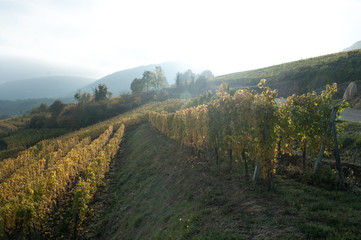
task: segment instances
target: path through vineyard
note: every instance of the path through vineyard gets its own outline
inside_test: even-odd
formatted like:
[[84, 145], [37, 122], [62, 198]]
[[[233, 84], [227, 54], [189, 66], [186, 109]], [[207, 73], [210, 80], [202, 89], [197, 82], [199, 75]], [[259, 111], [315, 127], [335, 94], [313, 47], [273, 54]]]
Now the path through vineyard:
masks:
[[285, 211], [278, 203], [267, 200], [256, 190], [244, 181], [240, 182], [233, 179], [224, 177], [228, 175], [209, 168], [205, 162], [193, 162], [188, 156], [187, 150], [162, 135], [149, 124], [145, 124], [127, 130], [120, 152], [112, 163], [111, 169], [106, 180], [107, 185], [99, 190], [91, 207], [94, 211], [85, 223], [81, 232], [81, 239], [218, 239], [242, 239], [246, 238], [261, 239], [274, 239], [285, 238], [298, 239], [303, 237], [296, 227], [295, 212], [291, 214]]

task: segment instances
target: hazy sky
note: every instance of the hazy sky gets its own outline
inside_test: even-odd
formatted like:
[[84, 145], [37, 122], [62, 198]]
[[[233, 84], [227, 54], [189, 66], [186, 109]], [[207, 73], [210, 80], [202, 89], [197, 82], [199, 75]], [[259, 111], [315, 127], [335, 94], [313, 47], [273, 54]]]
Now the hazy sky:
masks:
[[345, 0], [331, 1], [315, 0], [309, 1], [251, 0], [247, 1], [237, 0], [201, 1], [193, 0], [64, 0], [0, 0], [0, 55], [13, 55], [21, 57], [36, 58], [43, 61], [56, 61], [60, 63], [73, 64], [98, 71], [103, 75], [130, 67], [173, 60], [181, 60], [212, 70], [216, 75], [257, 68], [341, 51], [361, 39], [361, 0]]

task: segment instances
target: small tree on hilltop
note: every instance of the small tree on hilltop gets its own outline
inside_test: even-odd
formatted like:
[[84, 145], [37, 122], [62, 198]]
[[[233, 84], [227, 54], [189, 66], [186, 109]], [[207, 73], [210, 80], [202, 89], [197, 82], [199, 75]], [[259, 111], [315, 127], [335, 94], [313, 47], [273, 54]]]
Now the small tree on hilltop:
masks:
[[158, 65], [155, 69], [155, 77], [151, 83], [151, 86], [155, 89], [159, 89], [165, 86], [166, 84], [166, 82], [163, 69], [159, 66]]
[[181, 73], [179, 72], [177, 72], [176, 79], [176, 87], [177, 89], [181, 87]]
[[57, 101], [54, 101], [52, 105], [51, 104], [49, 108], [52, 118], [55, 119], [60, 115], [60, 114], [64, 108], [65, 107], [65, 103], [64, 105], [60, 100], [55, 100]]
[[75, 99], [81, 104], [88, 102], [90, 102], [92, 99], [92, 95], [89, 93], [82, 93], [81, 94], [80, 89], [74, 96]]
[[101, 101], [106, 99], [107, 97], [111, 97], [112, 93], [108, 91], [108, 89], [106, 85], [104, 84], [98, 84], [98, 87], [94, 89], [94, 98], [95, 102]]
[[143, 79], [145, 83], [146, 91], [149, 91], [151, 87], [152, 82], [153, 82], [156, 77], [154, 72], [149, 71], [145, 71], [143, 74]]
[[142, 77], [141, 79], [135, 78], [131, 84], [131, 87], [132, 93], [140, 93], [144, 92], [145, 88], [145, 81]]

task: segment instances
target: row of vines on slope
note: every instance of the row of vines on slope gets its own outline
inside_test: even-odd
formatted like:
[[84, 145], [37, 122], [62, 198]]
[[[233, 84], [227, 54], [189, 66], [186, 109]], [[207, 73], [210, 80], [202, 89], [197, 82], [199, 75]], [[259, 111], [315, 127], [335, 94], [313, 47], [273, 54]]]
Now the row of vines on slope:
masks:
[[11, 229], [15, 229], [20, 226], [27, 231], [35, 226], [39, 227], [44, 216], [51, 211], [54, 201], [64, 193], [69, 185], [79, 174], [85, 170], [89, 163], [90, 159], [95, 158], [108, 141], [114, 129], [111, 125], [105, 132], [92, 142], [90, 142], [90, 138], [85, 138], [68, 153], [64, 157], [60, 159], [51, 167], [45, 169], [45, 159], [40, 159], [33, 164], [16, 172], [6, 181], [1, 184], [0, 195], [0, 222], [4, 232], [11, 232]]
[[158, 111], [164, 110], [173, 111], [180, 108], [183, 103], [182, 101], [174, 100], [169, 100], [162, 103], [152, 103], [118, 116], [94, 125], [79, 130], [54, 139], [44, 140], [29, 148], [19, 153], [16, 158], [10, 158], [0, 161], [0, 184], [8, 178], [16, 171], [20, 171], [22, 167], [27, 167], [40, 159], [45, 159], [47, 166], [52, 162], [56, 162], [59, 158], [63, 157], [77, 144], [84, 138], [89, 137], [94, 140], [111, 125], [117, 128], [123, 123], [128, 126], [140, 123], [142, 121], [146, 121], [147, 117], [147, 113], [149, 110]]
[[[109, 168], [109, 163], [117, 152], [124, 133], [124, 124], [128, 127], [141, 122], [147, 121], [147, 114], [150, 110], [155, 111], [173, 111], [180, 108], [183, 102], [176, 100], [171, 100], [161, 103], [151, 103], [108, 120], [63, 136], [55, 139], [45, 140], [30, 148], [20, 153], [18, 157], [7, 159], [0, 163], [0, 238], [10, 238], [20, 230], [27, 234], [40, 229], [44, 221], [57, 205], [58, 200], [65, 196], [65, 193], [73, 192], [73, 211], [79, 220], [78, 225], [83, 221], [88, 204]], [[115, 133], [112, 129], [118, 129]]]
[[103, 183], [102, 181], [105, 175], [109, 170], [109, 166], [110, 162], [118, 151], [121, 142], [124, 134], [124, 124], [122, 124], [116, 132], [109, 142], [100, 152], [97, 157], [93, 158], [90, 162], [85, 170], [83, 177], [80, 177], [75, 187], [73, 199], [73, 212], [75, 221], [74, 226], [74, 236], [77, 236], [76, 231], [79, 225], [84, 221], [88, 208], [89, 201], [93, 198], [94, 195], [97, 190], [97, 187]]
[[44, 140], [40, 142], [34, 146], [20, 153], [16, 158], [12, 158], [6, 159], [0, 162], [0, 183], [11, 176], [15, 171], [20, 170], [20, 168], [27, 167], [31, 164], [35, 162], [39, 159], [46, 159], [47, 162], [51, 161], [52, 162], [56, 161], [67, 153], [79, 142], [79, 139], [76, 135], [75, 137], [68, 139]]
[[[153, 112], [149, 113], [149, 121], [156, 128], [178, 142], [200, 152], [206, 152], [215, 157], [217, 163], [221, 152], [228, 155], [231, 169], [234, 158], [241, 159], [244, 163], [247, 172], [247, 159], [253, 160], [256, 165], [261, 167], [263, 176], [267, 181], [268, 186], [272, 187], [272, 180], [276, 170], [278, 157], [282, 154], [295, 154], [298, 148], [302, 151], [305, 157], [306, 152], [317, 153], [327, 128], [332, 107], [332, 96], [337, 90], [337, 85], [329, 86], [322, 94], [310, 93], [299, 96], [293, 95], [283, 104], [276, 103], [277, 92], [265, 86], [265, 80], [259, 82], [260, 94], [253, 90], [238, 90], [234, 95], [230, 95], [226, 85], [222, 84], [217, 92], [218, 98], [208, 104], [181, 110], [174, 113], [164, 113]], [[333, 144], [332, 138], [328, 138], [325, 145], [329, 147]]]

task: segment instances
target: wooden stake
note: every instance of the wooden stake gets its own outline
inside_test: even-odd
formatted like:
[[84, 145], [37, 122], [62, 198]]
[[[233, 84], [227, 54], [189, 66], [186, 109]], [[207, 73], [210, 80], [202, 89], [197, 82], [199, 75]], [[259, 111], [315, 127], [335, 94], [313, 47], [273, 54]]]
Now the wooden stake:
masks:
[[333, 135], [335, 146], [335, 150], [334, 152], [336, 160], [336, 165], [338, 172], [340, 183], [343, 189], [344, 187], [345, 189], [345, 183], [343, 174], [341, 161], [338, 146], [337, 133], [335, 123], [333, 123]]
[[322, 162], [323, 155], [325, 148], [325, 143], [332, 126], [332, 125], [334, 122], [337, 111], [337, 109], [336, 108], [332, 108], [331, 112], [328, 126], [322, 143], [318, 154], [317, 160], [316, 160], [313, 172], [314, 175], [316, 173], [320, 166], [321, 160]]

